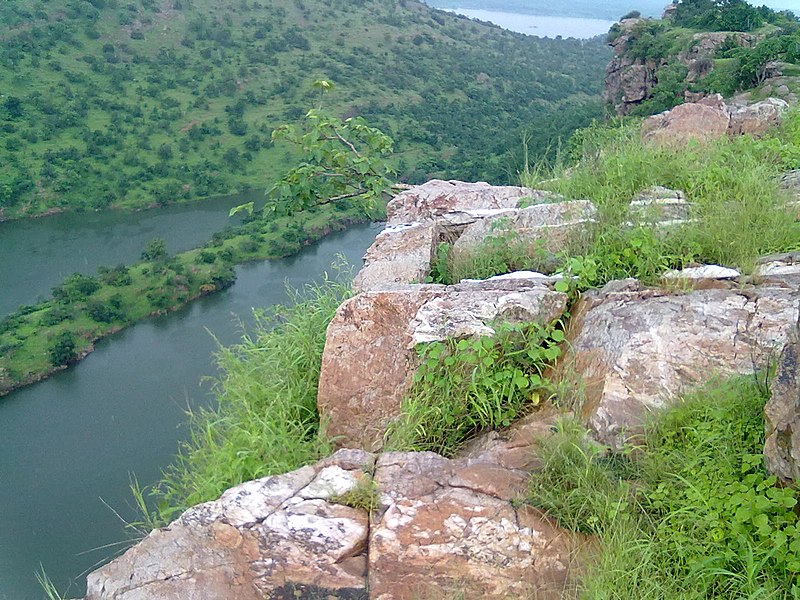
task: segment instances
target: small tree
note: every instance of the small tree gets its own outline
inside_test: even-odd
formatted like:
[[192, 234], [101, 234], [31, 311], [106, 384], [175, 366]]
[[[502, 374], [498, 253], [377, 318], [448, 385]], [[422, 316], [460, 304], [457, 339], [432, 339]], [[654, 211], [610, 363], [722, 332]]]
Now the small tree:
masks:
[[61, 366], [66, 365], [73, 361], [76, 356], [75, 352], [76, 346], [74, 335], [68, 331], [64, 331], [57, 337], [49, 349], [50, 362], [54, 366]]
[[162, 262], [168, 257], [165, 241], [160, 238], [153, 238], [147, 242], [145, 247], [141, 254], [142, 260], [153, 262]]
[[[364, 211], [371, 212], [384, 194], [388, 194], [393, 185], [393, 171], [385, 161], [392, 152], [393, 143], [391, 138], [358, 117], [341, 119], [317, 107], [306, 114], [304, 126], [283, 125], [272, 133], [272, 141], [283, 140], [300, 147], [303, 158], [301, 163], [290, 170], [267, 191], [268, 200], [264, 214], [288, 214], [315, 206], [351, 199], [357, 202]], [[313, 86], [323, 92], [332, 89], [332, 83], [318, 80]], [[252, 214], [253, 202], [233, 208], [231, 214], [244, 209]]]

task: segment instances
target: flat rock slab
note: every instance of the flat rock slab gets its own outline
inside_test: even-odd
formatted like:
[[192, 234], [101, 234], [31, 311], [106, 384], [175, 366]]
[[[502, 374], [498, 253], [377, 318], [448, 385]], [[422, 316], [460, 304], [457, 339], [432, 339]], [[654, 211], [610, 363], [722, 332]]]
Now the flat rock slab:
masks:
[[799, 288], [778, 284], [738, 286], [734, 284], [712, 289], [697, 289], [683, 294], [645, 288], [633, 280], [613, 282], [600, 291], [588, 294], [576, 308], [570, 334], [575, 363], [586, 388], [586, 404], [584, 412], [597, 440], [616, 448], [628, 435], [637, 433], [651, 412], [667, 405], [681, 394], [718, 376], [753, 373], [754, 365], [764, 366], [769, 359], [780, 353], [798, 319]]
[[468, 283], [454, 286], [418, 285], [393, 290], [362, 293], [347, 301], [340, 307], [328, 328], [319, 384], [317, 405], [327, 433], [339, 447], [360, 447], [370, 451], [380, 450], [388, 424], [400, 414], [402, 398], [411, 386], [418, 361], [416, 345], [451, 338], [494, 335], [493, 323], [549, 322], [561, 316], [566, 308], [567, 296], [536, 279], [511, 279]]
[[596, 214], [595, 206], [590, 201], [581, 200], [575, 201], [536, 205], [483, 218], [467, 226], [453, 246], [453, 254], [469, 254], [479, 249], [492, 239], [500, 240], [509, 243], [523, 243], [531, 246], [533, 251], [540, 247], [545, 253], [554, 254], [562, 250], [567, 242], [569, 234], [593, 220]]
[[261, 600], [265, 598], [306, 598], [311, 592], [339, 598], [366, 598], [366, 552], [369, 530], [368, 516], [365, 512], [327, 501], [332, 497], [352, 489], [357, 485], [363, 469], [372, 470], [375, 457], [364, 452], [348, 450], [335, 455], [327, 461], [286, 474], [248, 482], [225, 492], [219, 500], [199, 505], [187, 511], [167, 528], [156, 530], [122, 556], [87, 576], [87, 600], [217, 600], [228, 599]]
[[[561, 588], [568, 577], [573, 537], [555, 527], [535, 511], [512, 502], [526, 491], [527, 474], [489, 462], [463, 459], [449, 460], [432, 453], [393, 453], [381, 456], [350, 449], [288, 474], [251, 481], [226, 491], [219, 500], [194, 507], [166, 528], [155, 531], [116, 560], [89, 575], [86, 600], [320, 600], [416, 599], [429, 592], [440, 594], [449, 587], [466, 590], [466, 598], [558, 598], [550, 592]], [[372, 472], [379, 504], [370, 521], [366, 512], [339, 504], [341, 495], [353, 489]]]
[[498, 497], [485, 487], [493, 478], [490, 467], [485, 466], [486, 471], [464, 476], [469, 467], [458, 461], [449, 461], [431, 453], [388, 453], [378, 458], [376, 477], [381, 493], [380, 515], [372, 525], [369, 564], [369, 585], [371, 597], [381, 600], [408, 600], [457, 594], [466, 599], [501, 598], [556, 598], [566, 583], [572, 550], [571, 538], [555, 527], [534, 510], [524, 507], [517, 509], [512, 502]]
[[387, 205], [387, 225], [430, 221], [449, 213], [466, 211], [516, 208], [522, 198], [531, 198], [534, 202], [541, 199], [547, 194], [527, 188], [512, 186], [493, 186], [483, 182], [473, 183], [453, 181], [432, 180], [399, 194]]

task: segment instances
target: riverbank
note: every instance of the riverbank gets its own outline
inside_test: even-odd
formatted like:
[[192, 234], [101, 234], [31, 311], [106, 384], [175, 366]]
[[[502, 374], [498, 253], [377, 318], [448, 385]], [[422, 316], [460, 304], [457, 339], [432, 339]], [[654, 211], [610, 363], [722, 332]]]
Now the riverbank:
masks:
[[129, 267], [100, 267], [96, 276], [72, 275], [53, 289], [53, 298], [34, 305], [24, 306], [0, 322], [0, 396], [27, 385], [38, 382], [68, 367], [91, 353], [97, 341], [146, 318], [175, 310], [198, 298], [226, 289], [235, 282], [234, 266], [252, 261], [278, 258], [290, 255], [330, 233], [368, 219], [358, 209], [348, 206], [325, 206], [313, 211], [303, 211], [289, 217], [268, 220], [256, 218], [235, 229], [228, 229], [214, 235], [204, 247], [169, 256], [159, 243], [145, 249], [148, 260]]

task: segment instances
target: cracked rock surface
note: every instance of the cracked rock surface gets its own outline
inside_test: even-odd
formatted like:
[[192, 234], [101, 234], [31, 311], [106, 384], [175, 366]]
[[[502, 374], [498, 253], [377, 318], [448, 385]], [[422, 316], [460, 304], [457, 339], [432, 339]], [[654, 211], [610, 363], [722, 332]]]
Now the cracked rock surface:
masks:
[[[467, 590], [466, 598], [516, 598], [532, 590], [544, 599], [567, 581], [572, 539], [529, 508], [516, 508], [512, 501], [525, 491], [526, 472], [475, 459], [447, 459], [432, 453], [393, 453], [377, 456], [358, 450], [341, 450], [332, 457], [290, 473], [249, 482], [228, 490], [219, 499], [190, 509], [168, 527], [152, 533], [118, 559], [89, 575], [86, 600], [227, 599], [355, 599], [410, 600], [430, 591], [440, 593], [449, 587]], [[371, 519], [365, 511], [338, 504], [336, 499], [373, 473], [380, 504]]]
[[597, 439], [616, 448], [629, 434], [636, 434], [651, 411], [666, 406], [684, 392], [719, 377], [750, 373], [780, 354], [798, 318], [800, 288], [780, 279], [759, 286], [720, 281], [713, 288], [674, 292], [644, 287], [634, 280], [612, 282], [601, 290], [587, 294], [573, 313], [571, 337], [576, 368], [585, 385], [586, 403], [584, 413]]

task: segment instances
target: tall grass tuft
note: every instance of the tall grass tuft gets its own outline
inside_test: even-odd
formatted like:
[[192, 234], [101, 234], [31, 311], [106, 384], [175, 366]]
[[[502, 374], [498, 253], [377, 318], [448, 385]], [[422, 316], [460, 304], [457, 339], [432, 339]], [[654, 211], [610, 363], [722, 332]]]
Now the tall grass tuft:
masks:
[[326, 329], [338, 306], [351, 294], [349, 285], [328, 279], [323, 283], [292, 292], [289, 306], [256, 312], [256, 324], [253, 332], [244, 336], [240, 344], [218, 349], [217, 360], [222, 372], [214, 387], [219, 406], [190, 413], [191, 435], [156, 490], [161, 521], [167, 521], [189, 506], [218, 497], [225, 489], [251, 479], [289, 471], [322, 457], [331, 451], [330, 443], [321, 435], [316, 403], [316, 396]]
[[530, 500], [566, 527], [596, 536], [598, 547], [591, 549], [594, 561], [581, 581], [579, 597], [595, 600], [685, 599], [690, 600], [758, 598], [784, 600], [800, 598], [800, 523], [797, 512], [798, 490], [777, 487], [775, 478], [765, 473], [762, 454], [764, 431], [762, 411], [765, 400], [764, 389], [755, 380], [737, 379], [702, 390], [658, 418], [646, 432], [644, 445], [628, 455], [608, 457], [590, 443], [579, 427], [571, 423], [562, 424], [552, 438], [543, 442], [544, 469], [532, 478]]
[[[637, 122], [619, 122], [580, 130], [556, 165], [534, 167], [522, 175], [523, 185], [551, 190], [567, 197], [593, 200], [599, 211], [598, 223], [592, 228], [584, 252], [596, 258], [601, 267], [599, 283], [620, 276], [657, 277], [665, 266], [676, 266], [693, 261], [722, 264], [751, 271], [758, 256], [800, 248], [800, 225], [786, 207], [787, 196], [779, 189], [779, 174], [797, 167], [800, 152], [800, 112], [788, 116], [782, 128], [759, 140], [746, 136], [721, 139], [704, 145], [692, 144], [682, 148], [659, 146], [641, 141]], [[635, 245], [637, 231], [627, 226], [627, 205], [638, 193], [657, 185], [684, 191], [692, 207], [691, 222], [658, 235], [646, 222], [642, 226], [653, 231], [650, 254], [644, 262], [640, 259], [642, 252]]]

